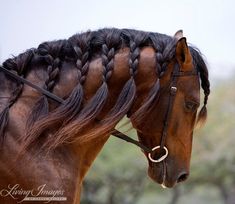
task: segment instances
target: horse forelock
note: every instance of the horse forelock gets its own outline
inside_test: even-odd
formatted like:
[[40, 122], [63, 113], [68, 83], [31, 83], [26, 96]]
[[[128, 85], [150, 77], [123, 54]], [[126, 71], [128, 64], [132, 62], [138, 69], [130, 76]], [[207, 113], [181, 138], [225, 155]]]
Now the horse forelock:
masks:
[[[47, 149], [53, 149], [64, 143], [76, 140], [82, 143], [101, 136], [109, 134], [117, 123], [125, 116], [130, 109], [136, 96], [136, 85], [134, 79], [138, 71], [138, 66], [140, 54], [140, 49], [145, 46], [152, 46], [156, 53], [156, 74], [160, 75], [166, 70], [168, 61], [174, 57], [175, 51], [176, 40], [172, 37], [163, 34], [124, 29], [103, 29], [96, 31], [90, 31], [72, 36], [67, 40], [49, 42], [41, 43], [37, 49], [32, 49], [12, 59], [8, 60], [3, 64], [5, 68], [16, 70], [19, 75], [28, 72], [27, 68], [30, 63], [32, 68], [34, 63], [38, 64], [42, 63], [46, 64], [48, 77], [45, 83], [44, 88], [52, 92], [54, 87], [57, 82], [60, 75], [60, 69], [62, 62], [67, 60], [75, 64], [77, 72], [77, 84], [65, 102], [50, 112], [47, 111], [48, 101], [43, 95], [36, 104], [29, 119], [29, 128], [26, 137], [25, 149], [30, 147], [41, 138], [40, 137], [54, 127], [59, 127], [58, 131], [55, 132], [53, 137], [49, 137], [45, 139], [44, 147]], [[91, 129], [85, 128], [95, 120], [102, 110], [108, 98], [109, 90], [107, 83], [111, 77], [114, 67], [114, 57], [117, 51], [123, 47], [129, 47], [130, 50], [129, 65], [130, 78], [124, 85], [115, 104], [104, 119]], [[101, 85], [93, 96], [85, 106], [83, 106], [84, 95], [83, 86], [86, 80], [90, 62], [95, 54], [101, 55], [103, 72]], [[207, 98], [209, 94], [208, 72], [200, 53], [196, 50], [190, 47], [196, 65], [199, 65], [199, 71], [202, 85]], [[145, 117], [157, 96], [159, 82], [157, 80], [150, 93], [148, 98], [142, 106], [132, 117], [139, 119]], [[1, 113], [0, 118], [6, 124], [1, 124], [1, 131], [6, 126], [7, 120], [3, 120], [9, 115], [5, 112]], [[9, 104], [14, 103], [19, 95], [12, 94], [13, 100], [9, 100]], [[205, 98], [204, 105], [208, 102]]]

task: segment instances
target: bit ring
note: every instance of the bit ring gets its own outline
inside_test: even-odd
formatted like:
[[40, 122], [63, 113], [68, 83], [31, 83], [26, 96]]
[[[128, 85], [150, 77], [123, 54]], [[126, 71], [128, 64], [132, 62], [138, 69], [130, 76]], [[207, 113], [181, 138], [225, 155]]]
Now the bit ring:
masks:
[[169, 152], [167, 148], [165, 146], [163, 147], [165, 151], [165, 154], [158, 159], [153, 159], [151, 155], [151, 154], [153, 151], [154, 151], [160, 148], [160, 146], [155, 146], [157, 147], [152, 148], [152, 152], [149, 152], [151, 153], [148, 153], [148, 156], [149, 160], [153, 162], [154, 163], [158, 163], [162, 161], [167, 157]]

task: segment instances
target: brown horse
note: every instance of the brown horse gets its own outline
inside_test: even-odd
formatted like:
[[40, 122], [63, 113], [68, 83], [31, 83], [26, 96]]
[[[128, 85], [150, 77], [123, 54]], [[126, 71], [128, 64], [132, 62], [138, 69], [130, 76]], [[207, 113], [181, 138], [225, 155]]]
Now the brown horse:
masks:
[[[93, 32], [88, 32], [74, 35], [70, 39], [41, 43], [37, 49], [31, 49], [3, 63], [3, 67], [62, 99], [62, 105], [43, 94], [13, 78], [4, 72], [0, 72], [1, 81], [0, 86], [1, 115], [0, 134], [1, 143], [0, 154], [0, 203], [8, 204], [42, 197], [49, 197], [52, 203], [60, 203], [59, 199], [65, 199], [64, 204], [80, 203], [80, 193], [83, 180], [92, 163], [113, 131], [116, 124], [126, 115], [130, 118], [133, 126], [137, 131], [140, 143], [153, 150], [145, 153], [149, 162], [149, 176], [155, 181], [167, 187], [172, 187], [177, 183], [183, 181], [188, 177], [191, 153], [193, 131], [196, 123], [205, 121], [207, 100], [210, 92], [207, 68], [199, 51], [187, 45], [186, 40], [182, 35], [182, 31], [178, 31], [173, 37], [157, 33], [146, 32], [126, 29], [104, 29]], [[204, 93], [204, 104], [197, 117], [197, 110], [200, 104], [200, 80]]]

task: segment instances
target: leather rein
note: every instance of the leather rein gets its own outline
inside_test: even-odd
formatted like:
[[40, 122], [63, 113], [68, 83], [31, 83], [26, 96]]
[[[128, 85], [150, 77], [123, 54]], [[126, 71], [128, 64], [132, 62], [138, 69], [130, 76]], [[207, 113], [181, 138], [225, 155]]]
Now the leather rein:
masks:
[[[148, 156], [149, 160], [155, 163], [158, 163], [164, 160], [168, 155], [168, 150], [166, 146], [164, 146], [166, 139], [168, 127], [168, 124], [172, 110], [174, 102], [174, 100], [177, 90], [177, 81], [178, 77], [185, 76], [197, 75], [197, 71], [193, 71], [185, 72], [180, 71], [179, 65], [176, 63], [173, 71], [171, 75], [170, 88], [169, 92], [170, 92], [169, 100], [167, 109], [164, 121], [163, 131], [162, 133], [160, 145], [152, 148], [147, 147], [139, 142], [139, 141], [135, 140], [121, 132], [115, 129], [111, 132], [112, 135], [125, 141], [133, 144], [141, 148], [144, 152], [148, 153]], [[36, 85], [22, 77], [5, 68], [2, 66], [0, 66], [0, 71], [1, 71], [18, 81], [31, 87], [53, 100], [59, 103], [64, 104], [65, 100], [46, 90]], [[163, 155], [161, 155], [159, 159], [152, 158], [152, 153], [158, 149], [163, 150], [165, 151]]]

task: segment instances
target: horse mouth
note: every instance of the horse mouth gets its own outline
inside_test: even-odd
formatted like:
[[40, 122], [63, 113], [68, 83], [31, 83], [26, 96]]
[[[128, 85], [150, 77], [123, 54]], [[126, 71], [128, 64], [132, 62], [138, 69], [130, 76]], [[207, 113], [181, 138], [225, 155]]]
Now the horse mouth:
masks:
[[166, 184], [165, 186], [166, 174], [166, 164], [164, 160], [162, 163], [162, 167], [163, 171], [162, 169], [163, 174], [162, 172], [163, 181], [161, 185], [162, 188], [167, 188]]
[[157, 183], [161, 185], [162, 188], [172, 188], [175, 184], [176, 183], [169, 182], [167, 178], [167, 166], [165, 161], [161, 161], [163, 162], [157, 164], [153, 164], [153, 165], [149, 167], [148, 174], [151, 179]]

